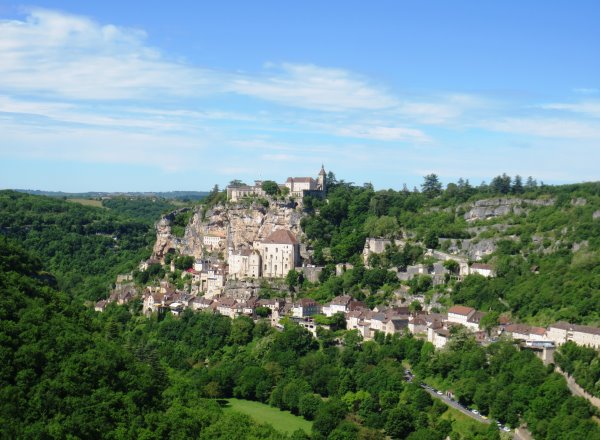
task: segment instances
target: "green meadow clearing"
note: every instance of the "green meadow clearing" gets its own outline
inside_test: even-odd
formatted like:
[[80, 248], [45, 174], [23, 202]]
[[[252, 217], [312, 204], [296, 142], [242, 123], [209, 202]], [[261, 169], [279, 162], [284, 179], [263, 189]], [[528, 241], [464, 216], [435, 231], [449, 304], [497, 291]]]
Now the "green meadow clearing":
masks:
[[288, 411], [282, 411], [278, 409], [259, 402], [231, 398], [229, 399], [223, 399], [227, 402], [221, 407], [226, 411], [235, 411], [246, 414], [259, 423], [267, 423], [271, 425], [276, 429], [282, 432], [291, 433], [299, 429], [303, 429], [306, 433], [310, 433], [312, 429], [312, 422], [308, 421], [301, 417], [293, 415]]

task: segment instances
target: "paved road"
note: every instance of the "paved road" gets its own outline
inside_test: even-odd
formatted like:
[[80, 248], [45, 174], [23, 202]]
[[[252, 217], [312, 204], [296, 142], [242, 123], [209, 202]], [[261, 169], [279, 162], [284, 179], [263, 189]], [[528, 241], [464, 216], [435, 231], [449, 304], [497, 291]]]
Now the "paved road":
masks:
[[445, 395], [440, 395], [433, 391], [422, 386], [422, 388], [429, 393], [433, 397], [441, 400], [449, 406], [476, 420], [482, 423], [489, 424], [491, 420], [486, 419], [481, 416], [477, 414], [472, 413], [471, 411], [455, 401], [451, 400], [450, 398]]
[[[442, 395], [436, 394], [438, 393], [427, 388], [423, 385], [420, 386], [426, 391], [433, 397], [441, 400], [449, 406], [478, 421], [485, 424], [489, 424], [492, 422], [488, 419], [486, 419], [479, 415], [473, 413], [468, 409], [463, 406], [457, 402], [442, 394]], [[513, 435], [513, 440], [534, 440], [530, 432], [524, 428], [520, 428], [514, 431], [510, 431]]]

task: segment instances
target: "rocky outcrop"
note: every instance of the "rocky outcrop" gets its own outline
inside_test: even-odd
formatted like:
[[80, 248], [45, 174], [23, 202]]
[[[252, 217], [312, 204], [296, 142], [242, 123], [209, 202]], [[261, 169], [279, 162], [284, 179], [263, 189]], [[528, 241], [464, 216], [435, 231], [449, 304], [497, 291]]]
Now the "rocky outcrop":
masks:
[[172, 212], [162, 217], [155, 225], [157, 237], [153, 250], [152, 258], [153, 258], [163, 261], [166, 254], [171, 250], [177, 249], [181, 240], [172, 234], [171, 226], [177, 214], [189, 211], [190, 208], [183, 208]]
[[[300, 223], [303, 214], [293, 206], [286, 204], [277, 204], [273, 203], [268, 207], [258, 204], [250, 205], [218, 205], [205, 212], [199, 207], [193, 214], [182, 238], [175, 237], [171, 232], [171, 224], [175, 216], [172, 213], [161, 218], [156, 224], [157, 238], [154, 248], [153, 257], [160, 260], [170, 251], [176, 251], [185, 255], [191, 255], [197, 258], [205, 257], [208, 253], [226, 253], [230, 246], [235, 250], [252, 248], [254, 242], [261, 241], [277, 229], [288, 229], [301, 240], [302, 234]], [[208, 246], [204, 245], [204, 237], [208, 235], [222, 237], [218, 245]]]
[[471, 204], [464, 216], [465, 220], [469, 221], [482, 220], [502, 216], [513, 213], [518, 215], [524, 212], [528, 212], [528, 207], [551, 206], [555, 203], [555, 199], [531, 199], [509, 198], [495, 198], [491, 199], [479, 200]]

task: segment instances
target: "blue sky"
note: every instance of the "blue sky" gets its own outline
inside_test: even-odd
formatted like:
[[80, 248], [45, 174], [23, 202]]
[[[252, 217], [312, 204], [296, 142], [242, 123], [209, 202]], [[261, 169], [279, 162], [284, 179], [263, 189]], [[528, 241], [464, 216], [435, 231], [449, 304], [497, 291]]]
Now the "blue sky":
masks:
[[258, 178], [282, 181], [288, 176], [316, 175], [322, 162], [340, 178], [358, 183], [372, 182], [377, 189], [419, 185], [423, 175], [434, 172], [446, 183], [464, 177], [477, 184], [503, 172], [535, 177], [549, 184], [597, 180], [600, 149], [600, 4], [596, 1], [467, 1], [317, 1], [121, 2], [41, 1], [27, 5], [0, 1], [0, 188], [25, 188], [70, 191], [140, 191], [205, 190], [237, 178], [248, 181]]

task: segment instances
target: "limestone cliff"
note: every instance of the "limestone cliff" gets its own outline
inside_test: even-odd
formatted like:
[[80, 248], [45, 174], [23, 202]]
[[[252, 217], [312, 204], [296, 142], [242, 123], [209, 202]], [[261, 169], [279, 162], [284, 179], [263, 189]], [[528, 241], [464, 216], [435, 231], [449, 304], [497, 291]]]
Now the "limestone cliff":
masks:
[[491, 198], [477, 201], [468, 206], [467, 211], [464, 215], [465, 220], [469, 221], [482, 220], [506, 215], [511, 213], [520, 214], [528, 211], [528, 207], [547, 206], [551, 206], [555, 204], [555, 199], [531, 199], [509, 198]]
[[[229, 246], [237, 250], [251, 248], [254, 242], [263, 240], [277, 229], [289, 229], [301, 240], [303, 235], [299, 224], [303, 213], [289, 204], [278, 204], [272, 203], [268, 208], [260, 204], [254, 204], [250, 206], [239, 204], [218, 205], [204, 212], [199, 207], [193, 214], [182, 238], [175, 237], [171, 230], [171, 225], [175, 215], [171, 213], [161, 218], [156, 224], [157, 238], [152, 257], [163, 261], [165, 255], [172, 249], [184, 255], [191, 255], [198, 258], [203, 257], [211, 253], [217, 253], [221, 252], [225, 255]], [[204, 236], [212, 236], [221, 237], [220, 243], [215, 246], [208, 246], [204, 244]]]

